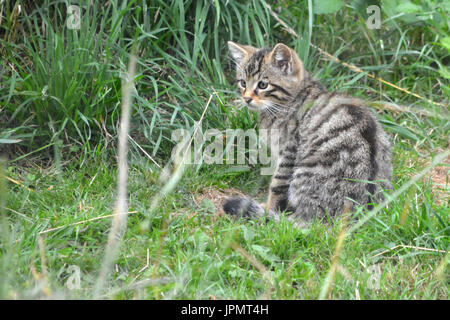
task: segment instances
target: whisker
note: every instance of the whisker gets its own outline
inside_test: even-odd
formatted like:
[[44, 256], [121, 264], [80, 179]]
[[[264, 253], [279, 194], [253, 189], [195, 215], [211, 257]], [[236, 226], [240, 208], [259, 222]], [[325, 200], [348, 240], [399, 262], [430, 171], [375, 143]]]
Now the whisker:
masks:
[[271, 104], [275, 107], [277, 107], [281, 109], [282, 110], [288, 112], [286, 111], [290, 110], [294, 108], [286, 104], [284, 105], [274, 102], [271, 102]]
[[276, 111], [273, 107], [272, 105], [265, 103], [264, 102], [265, 109], [262, 111], [264, 111], [272, 117], [278, 117], [278, 115]]
[[272, 103], [270, 103], [270, 108], [271, 106], [272, 110], [279, 112], [286, 113], [288, 112], [290, 108], [288, 108], [285, 106], [280, 105]]

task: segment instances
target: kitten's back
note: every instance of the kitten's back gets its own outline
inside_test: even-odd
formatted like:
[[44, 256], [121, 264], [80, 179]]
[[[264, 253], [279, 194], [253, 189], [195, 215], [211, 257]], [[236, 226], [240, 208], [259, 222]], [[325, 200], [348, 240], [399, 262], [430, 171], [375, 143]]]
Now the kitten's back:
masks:
[[[307, 220], [312, 218], [315, 213], [311, 208], [318, 207], [329, 214], [334, 215], [340, 213], [349, 201], [364, 205], [380, 199], [380, 187], [387, 188], [391, 187], [392, 171], [390, 164], [390, 145], [386, 135], [372, 112], [359, 100], [336, 94], [331, 97], [325, 104], [319, 99], [309, 111], [306, 117], [303, 113], [299, 113], [298, 135], [302, 143], [293, 163], [294, 169], [288, 195], [291, 210], [295, 208], [296, 214]], [[377, 180], [385, 180], [381, 184], [371, 183]]]

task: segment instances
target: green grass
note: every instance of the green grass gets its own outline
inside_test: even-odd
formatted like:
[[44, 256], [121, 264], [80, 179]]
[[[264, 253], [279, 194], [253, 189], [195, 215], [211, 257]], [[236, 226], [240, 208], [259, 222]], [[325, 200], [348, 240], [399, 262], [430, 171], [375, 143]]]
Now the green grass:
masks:
[[[369, 30], [365, 23], [367, 1], [353, 1], [335, 13], [310, 15], [312, 1], [268, 1], [277, 14], [300, 35], [299, 39], [286, 32], [261, 1], [112, 1], [83, 8], [80, 30], [66, 29], [66, 2], [42, 0], [33, 5], [23, 2], [21, 15], [11, 1], [0, 4], [2, 19], [0, 26], [0, 152], [7, 158], [0, 167], [7, 179], [0, 179], [0, 298], [92, 298], [111, 224], [111, 218], [88, 220], [112, 214], [117, 192], [116, 150], [122, 86], [132, 46], [137, 45], [138, 66], [130, 135], [136, 143], [129, 141], [129, 211], [127, 229], [105, 298], [172, 299], [238, 298], [317, 299], [330, 269], [337, 238], [345, 221], [339, 220], [332, 226], [316, 223], [310, 229], [296, 230], [284, 219], [280, 224], [233, 220], [218, 214], [210, 200], [196, 203], [198, 195], [206, 188], [222, 189], [235, 188], [264, 201], [270, 178], [259, 175], [259, 164], [241, 172], [228, 165], [206, 165], [190, 166], [172, 191], [153, 210], [151, 205], [168, 180], [160, 181], [161, 170], [141, 151], [137, 144], [162, 166], [167, 164], [174, 145], [170, 135], [175, 128], [193, 129], [212, 94], [211, 102], [202, 121], [202, 129], [254, 128], [256, 124], [254, 115], [235, 106], [236, 93], [232, 84], [233, 74], [226, 47], [228, 40], [260, 46], [283, 42], [295, 48], [309, 70], [330, 89], [348, 93], [371, 102], [403, 106], [408, 111], [398, 112], [379, 106], [374, 110], [391, 138], [394, 148], [394, 185], [397, 190], [426, 167], [434, 156], [449, 148], [450, 125], [448, 108], [449, 84], [446, 73], [450, 50], [444, 45], [448, 35], [448, 2], [415, 1], [415, 12], [400, 16], [393, 1], [381, 1], [383, 22], [381, 30]], [[345, 238], [331, 292], [327, 299], [448, 299], [449, 198], [447, 173], [442, 192], [437, 192], [437, 184], [426, 174], [365, 224]], [[315, 47], [336, 55], [344, 61], [446, 107], [434, 104], [378, 82], [324, 57]], [[81, 273], [81, 289], [69, 290], [71, 266], [79, 266]], [[145, 279], [158, 279], [162, 282], [136, 288], [136, 284]], [[257, 266], [240, 252], [241, 248], [259, 262]], [[379, 267], [379, 275], [370, 272]]]
[[[226, 186], [239, 183], [223, 182], [224, 171], [215, 169], [211, 179], [211, 172], [195, 174], [191, 170], [177, 187], [176, 191], [165, 198], [158, 209], [149, 217], [148, 210], [152, 198], [159, 190], [158, 175], [149, 171], [150, 163], [134, 163], [130, 168], [130, 211], [128, 229], [121, 247], [110, 298], [191, 298], [206, 299], [211, 295], [217, 298], [256, 299], [268, 294], [269, 299], [313, 299], [318, 297], [320, 288], [328, 271], [337, 236], [342, 228], [339, 220], [332, 229], [322, 224], [315, 224], [308, 230], [294, 230], [286, 220], [279, 224], [238, 221], [214, 215], [215, 209], [206, 199], [197, 206], [192, 199], [204, 188], [210, 187], [216, 179]], [[54, 227], [65, 227], [43, 234], [50, 295], [61, 294], [65, 297], [89, 298], [92, 293], [92, 286], [101, 262], [105, 243], [110, 224], [110, 218], [75, 225], [71, 224], [112, 213], [115, 191], [116, 170], [94, 164], [81, 169], [65, 170], [62, 174], [63, 185], [52, 170], [39, 172], [27, 185], [33, 192], [19, 186], [13, 186], [9, 197], [7, 214], [14, 223], [10, 226], [14, 250], [8, 266], [10, 271], [7, 297], [31, 296], [37, 281], [29, 272], [32, 265], [41, 273], [42, 264], [37, 241], [39, 233]], [[446, 272], [437, 273], [437, 268], [444, 260], [446, 255], [439, 252], [448, 250], [448, 209], [446, 204], [437, 205], [427, 198], [432, 194], [429, 181], [424, 180], [389, 207], [346, 239], [340, 262], [341, 270], [338, 274], [331, 297], [339, 299], [355, 299], [358, 291], [360, 299], [447, 299]], [[266, 267], [274, 284], [273, 289], [257, 268], [230, 246], [237, 243]], [[136, 281], [149, 278], [165, 278], [169, 283], [135, 291], [120, 290]], [[69, 276], [68, 269], [72, 264], [81, 267], [81, 289], [70, 291], [65, 286]], [[370, 287], [370, 265], [381, 266], [379, 289]], [[401, 248], [379, 254], [403, 243], [418, 248]], [[403, 223], [402, 213], [407, 205], [409, 210]], [[28, 175], [26, 170], [13, 176], [17, 178]], [[149, 254], [149, 266], [143, 270], [147, 262], [147, 249]], [[437, 250], [433, 252], [418, 249], [426, 248]], [[421, 199], [416, 204], [411, 197]]]

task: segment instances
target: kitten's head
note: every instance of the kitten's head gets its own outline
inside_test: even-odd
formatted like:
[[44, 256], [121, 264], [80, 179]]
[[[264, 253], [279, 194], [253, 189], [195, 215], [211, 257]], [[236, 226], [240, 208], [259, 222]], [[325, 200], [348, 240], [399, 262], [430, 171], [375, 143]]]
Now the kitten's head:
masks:
[[266, 111], [274, 115], [289, 109], [288, 105], [298, 93], [305, 73], [302, 63], [295, 51], [281, 43], [272, 48], [268, 48], [258, 49], [251, 46], [242, 45], [229, 41], [228, 46], [232, 57], [236, 65], [236, 73], [237, 85], [241, 93], [242, 100], [250, 109], [260, 111]]

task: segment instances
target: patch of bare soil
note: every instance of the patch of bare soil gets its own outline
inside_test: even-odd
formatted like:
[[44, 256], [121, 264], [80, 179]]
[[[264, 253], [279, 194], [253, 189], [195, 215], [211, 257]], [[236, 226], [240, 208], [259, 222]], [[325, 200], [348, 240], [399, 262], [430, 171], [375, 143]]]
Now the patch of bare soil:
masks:
[[[450, 166], [437, 166], [432, 169], [430, 176], [432, 180], [432, 188], [438, 204], [447, 203], [450, 201], [449, 184], [449, 180]], [[450, 157], [448, 157], [442, 162], [447, 165], [450, 165]]]
[[216, 209], [216, 214], [221, 217], [224, 213], [223, 208], [223, 204], [226, 199], [230, 197], [237, 196], [246, 196], [242, 192], [238, 190], [233, 188], [225, 189], [216, 188], [212, 187], [208, 187], [203, 189], [202, 191], [194, 196], [197, 207], [199, 207], [203, 200], [206, 199], [210, 200], [214, 205]]

